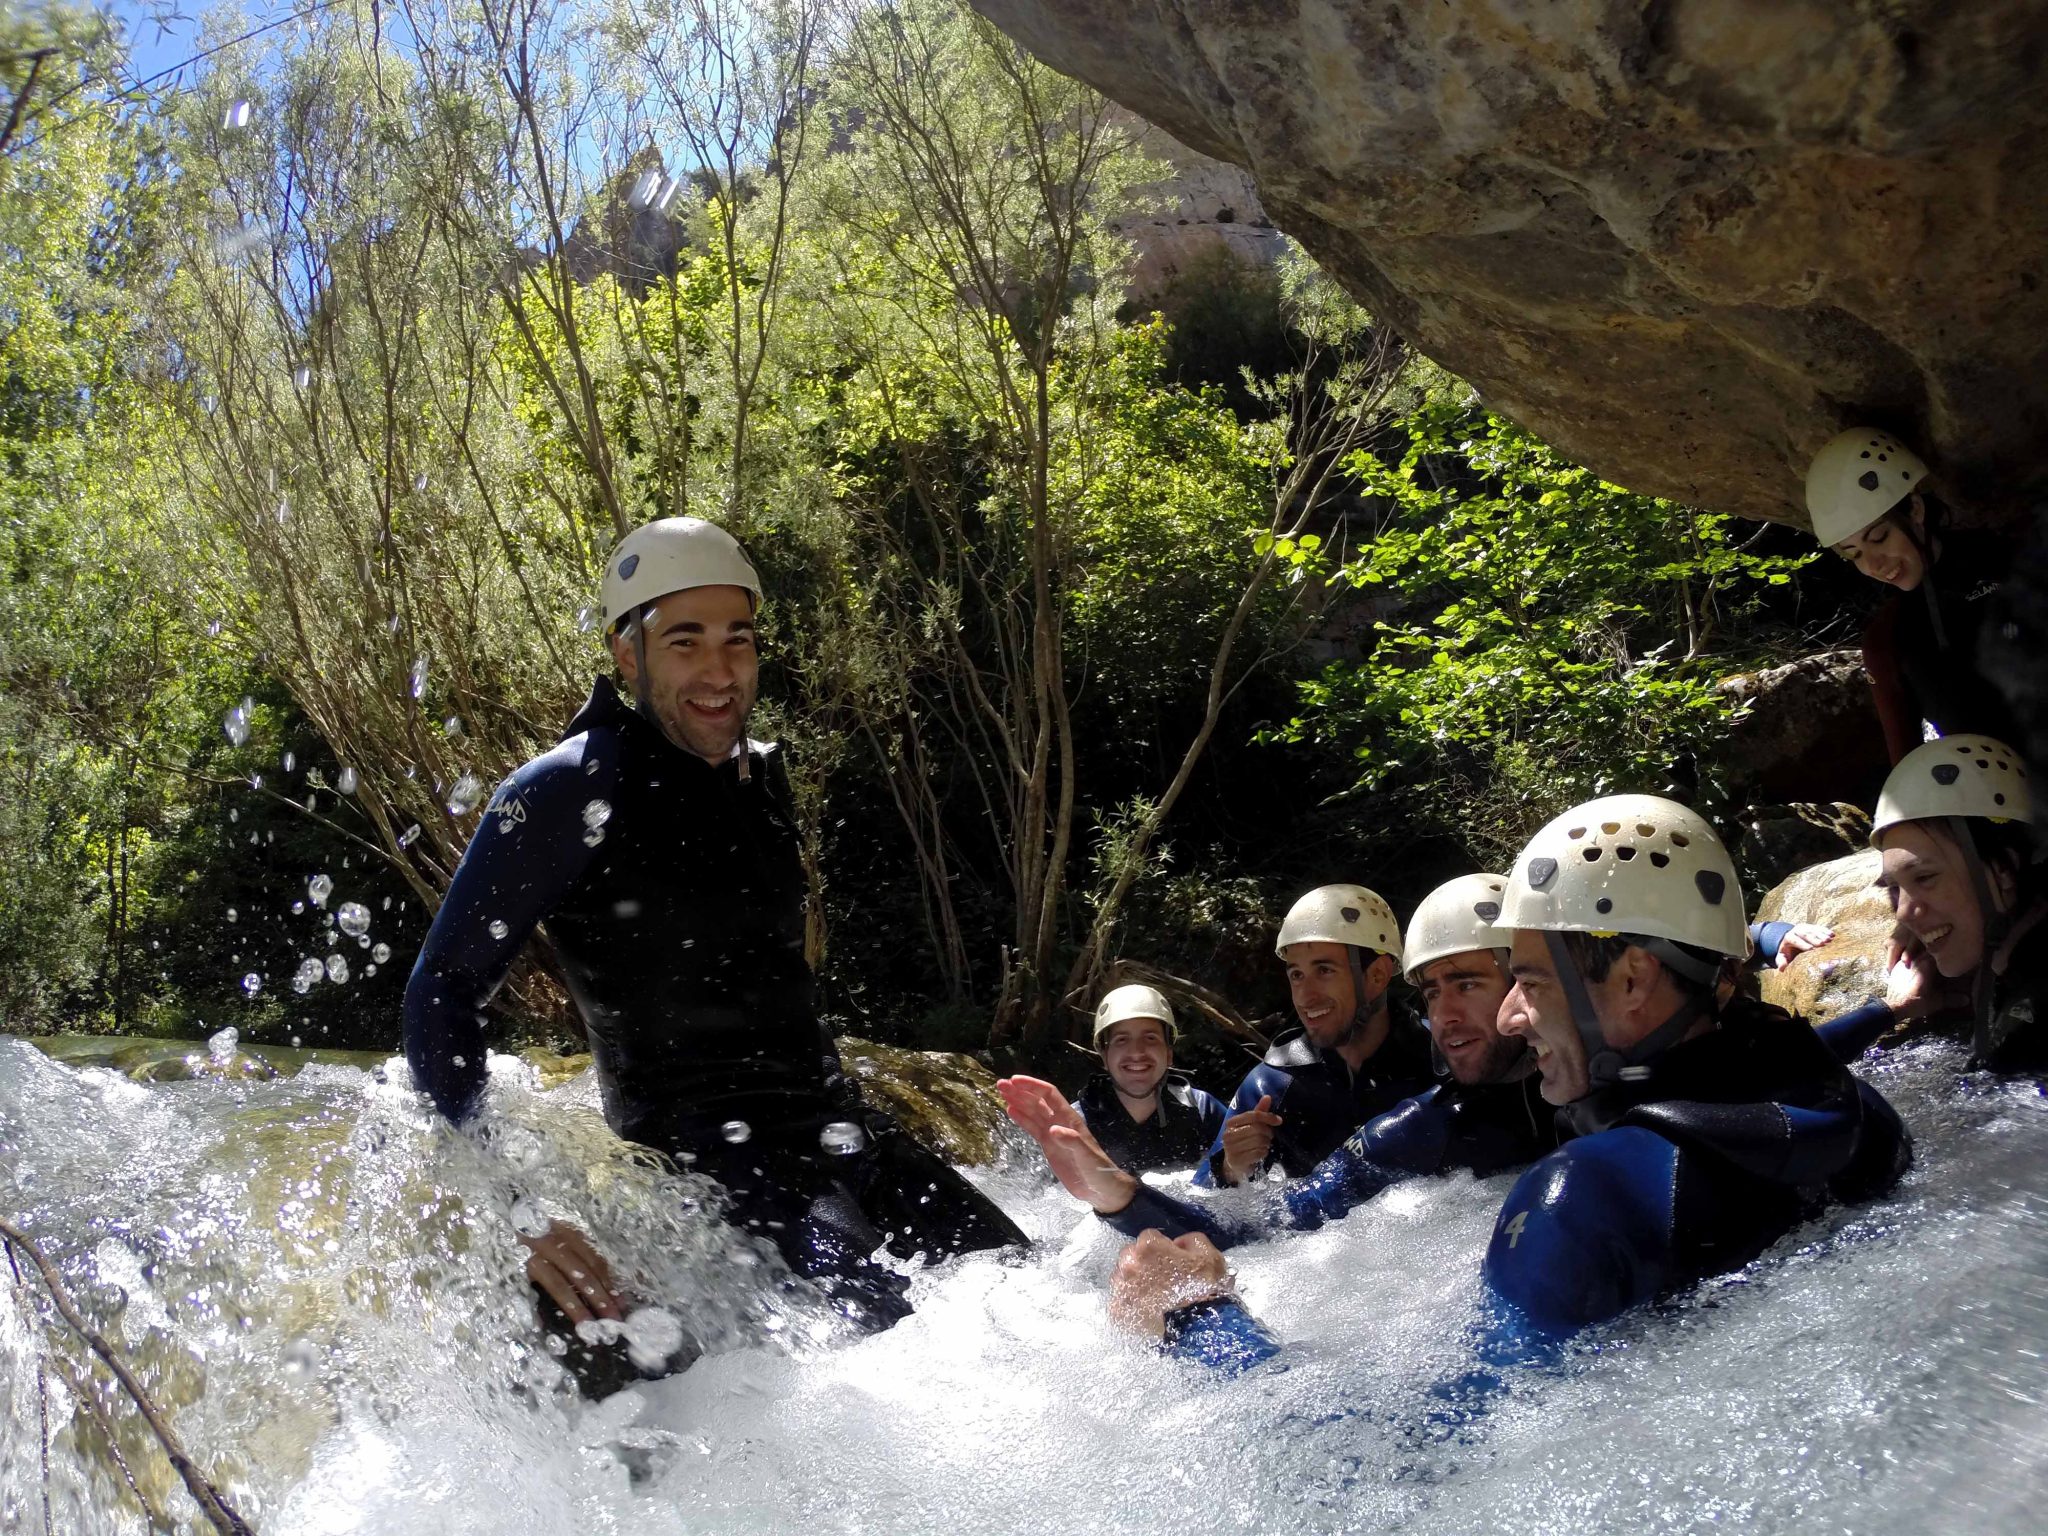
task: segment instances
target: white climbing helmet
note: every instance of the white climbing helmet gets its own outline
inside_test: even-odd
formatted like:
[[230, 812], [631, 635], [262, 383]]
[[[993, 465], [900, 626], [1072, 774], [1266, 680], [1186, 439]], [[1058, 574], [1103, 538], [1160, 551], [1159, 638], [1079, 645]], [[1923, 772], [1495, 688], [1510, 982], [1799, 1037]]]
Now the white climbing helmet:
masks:
[[1398, 963], [1402, 956], [1401, 930], [1389, 905], [1373, 891], [1355, 884], [1334, 884], [1317, 888], [1300, 897], [1288, 911], [1276, 938], [1275, 953], [1283, 958], [1286, 949], [1298, 943], [1330, 942], [1389, 955]]
[[673, 517], [650, 522], [626, 535], [610, 553], [602, 581], [602, 629], [608, 633], [622, 617], [670, 593], [696, 587], [728, 585], [745, 589], [758, 607], [762, 594], [759, 575], [735, 538], [720, 526], [694, 517]]
[[1550, 821], [1522, 850], [1510, 875], [1500, 923], [1504, 928], [1603, 934], [1628, 933], [1670, 940], [1727, 956], [1745, 956], [1749, 948], [1740, 882], [1728, 853], [1712, 826], [1695, 811], [1665, 798], [1624, 793], [1591, 800]]
[[1405, 974], [1410, 982], [1419, 985], [1422, 971], [1437, 961], [1453, 955], [1480, 950], [1504, 951], [1511, 946], [1511, 931], [1499, 925], [1506, 886], [1505, 876], [1487, 873], [1465, 875], [1438, 886], [1418, 906], [1407, 928], [1404, 947]]
[[1814, 457], [1805, 477], [1806, 502], [1815, 536], [1824, 545], [1834, 545], [1863, 531], [1905, 499], [1928, 473], [1926, 464], [1893, 436], [1877, 429], [1860, 427], [1841, 432]]
[[1093, 1043], [1098, 1052], [1104, 1039], [1117, 1024], [1134, 1019], [1150, 1019], [1162, 1023], [1169, 1045], [1177, 1040], [1177, 1026], [1171, 1005], [1160, 990], [1145, 984], [1128, 984], [1114, 988], [1100, 999], [1095, 1011]]
[[1980, 817], [1995, 821], [2016, 821], [2031, 825], [2034, 818], [2026, 769], [2018, 753], [1998, 740], [1980, 735], [1957, 735], [1922, 744], [1902, 758], [1889, 775], [1880, 794], [1870, 842], [1879, 847], [1884, 831], [1903, 822], [1944, 817]]

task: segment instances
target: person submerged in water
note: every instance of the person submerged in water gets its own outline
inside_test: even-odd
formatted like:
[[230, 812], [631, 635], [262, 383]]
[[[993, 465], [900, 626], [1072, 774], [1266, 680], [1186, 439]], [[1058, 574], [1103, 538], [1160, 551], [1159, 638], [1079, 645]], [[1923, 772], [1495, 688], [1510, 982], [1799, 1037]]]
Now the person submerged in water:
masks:
[[1221, 1129], [1227, 1111], [1221, 1101], [1173, 1072], [1173, 1052], [1178, 1032], [1171, 1004], [1152, 986], [1133, 984], [1111, 989], [1096, 1006], [1093, 1043], [1103, 1062], [1103, 1071], [1092, 1076], [1075, 1102], [1098, 1146], [1120, 1168], [1132, 1173], [1192, 1167], [1205, 1155]]
[[[1553, 820], [1525, 847], [1510, 876], [1500, 924], [1511, 931], [1511, 988], [1501, 1006], [1500, 1031], [1527, 1040], [1564, 1141], [1520, 1176], [1499, 1210], [1481, 1270], [1487, 1303], [1477, 1344], [1489, 1366], [1546, 1360], [1574, 1333], [1683, 1286], [1746, 1264], [1828, 1199], [1863, 1199], [1887, 1190], [1911, 1161], [1911, 1141], [1889, 1103], [1851, 1074], [1803, 1020], [1734, 994], [1730, 970], [1749, 950], [1738, 878], [1719, 836], [1692, 810], [1655, 796], [1625, 795], [1592, 800]], [[1188, 1358], [1236, 1371], [1270, 1357], [1279, 1347], [1232, 1294], [1222, 1254], [1199, 1232], [1174, 1240], [1154, 1231], [1125, 1251], [1112, 1286], [1112, 1314]]]
[[[753, 564], [728, 532], [703, 520], [672, 517], [629, 533], [608, 558], [601, 591], [610, 649], [633, 703], [601, 676], [558, 745], [515, 771], [494, 794], [435, 918], [405, 992], [405, 1048], [416, 1082], [455, 1123], [473, 1114], [486, 1075], [482, 1012], [529, 938], [542, 924], [587, 1031], [607, 1122], [622, 1138], [692, 1162], [729, 1191], [731, 1219], [768, 1241], [861, 1327], [884, 1328], [908, 1313], [904, 1278], [869, 1257], [883, 1248], [906, 1259], [1023, 1243], [1022, 1233], [981, 1193], [861, 1100], [818, 1017], [804, 943], [806, 889], [786, 772], [776, 747], [745, 736], [758, 685], [757, 611], [762, 589]], [[621, 1315], [607, 1265], [581, 1232], [557, 1222], [525, 1243], [531, 1282], [572, 1324]]]
[[1448, 1079], [1368, 1122], [1306, 1176], [1274, 1189], [1253, 1209], [1177, 1199], [1122, 1173], [1093, 1135], [1094, 1121], [1076, 1122], [1052, 1084], [1023, 1076], [998, 1083], [1012, 1119], [1036, 1140], [1065, 1187], [1116, 1229], [1136, 1239], [1150, 1229], [1172, 1239], [1199, 1232], [1221, 1250], [1282, 1228], [1310, 1229], [1341, 1217], [1397, 1180], [1460, 1169], [1484, 1175], [1527, 1164], [1559, 1144], [1555, 1115], [1541, 1095], [1535, 1060], [1524, 1039], [1499, 1032], [1496, 1015], [1508, 991], [1508, 932], [1497, 925], [1506, 879], [1494, 874], [1472, 874], [1444, 883], [1426, 897], [1412, 918], [1403, 945], [1408, 978], [1422, 993], [1431, 1041]]
[[1390, 993], [1400, 962], [1400, 927], [1383, 898], [1361, 886], [1340, 883], [1312, 890], [1295, 903], [1281, 924], [1274, 950], [1284, 964], [1299, 1028], [1281, 1035], [1236, 1089], [1223, 1130], [1195, 1175], [1197, 1184], [1237, 1185], [1274, 1162], [1291, 1178], [1307, 1174], [1361, 1125], [1428, 1086], [1431, 1076], [1427, 1035]]

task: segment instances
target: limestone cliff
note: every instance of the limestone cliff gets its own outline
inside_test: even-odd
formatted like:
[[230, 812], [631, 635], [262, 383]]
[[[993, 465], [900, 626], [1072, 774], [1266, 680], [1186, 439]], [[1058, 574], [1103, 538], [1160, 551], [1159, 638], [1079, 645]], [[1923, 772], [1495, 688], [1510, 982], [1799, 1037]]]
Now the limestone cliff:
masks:
[[1803, 519], [1799, 486], [1806, 458], [1840, 426], [1868, 419], [1920, 443], [1958, 502], [2002, 522], [2048, 485], [2040, 448], [2048, 418], [2047, 196], [2048, 0], [1121, 0], [971, 0], [975, 7], [1052, 65], [1084, 78], [1196, 149], [1248, 169], [1268, 215], [1417, 346], [1478, 386], [1493, 404], [1618, 483], [1756, 517]]

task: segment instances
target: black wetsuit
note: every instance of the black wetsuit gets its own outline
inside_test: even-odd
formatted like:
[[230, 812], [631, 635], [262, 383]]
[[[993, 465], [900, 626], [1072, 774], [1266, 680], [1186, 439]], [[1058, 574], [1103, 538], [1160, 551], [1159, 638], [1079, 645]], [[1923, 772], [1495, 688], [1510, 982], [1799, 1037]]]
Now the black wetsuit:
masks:
[[[1896, 594], [1873, 617], [1864, 640], [1865, 659], [1894, 761], [1920, 742], [1920, 721], [1930, 721], [1940, 734], [1981, 733], [2012, 743], [2019, 733], [2009, 701], [1981, 667], [1980, 655], [1986, 616], [2011, 565], [2011, 552], [2000, 540], [1967, 530], [1942, 534], [1940, 558], [1929, 566], [1923, 589]], [[1938, 628], [1929, 598], [1940, 607]]]
[[1156, 1111], [1142, 1123], [1133, 1119], [1119, 1097], [1108, 1073], [1096, 1073], [1073, 1102], [1096, 1140], [1118, 1166], [1132, 1173], [1191, 1168], [1203, 1158], [1218, 1135], [1227, 1112], [1221, 1100], [1181, 1078], [1172, 1075], [1160, 1084]]
[[[1243, 1079], [1228, 1109], [1232, 1116], [1254, 1109], [1262, 1097], [1270, 1096], [1283, 1124], [1275, 1129], [1272, 1157], [1290, 1178], [1310, 1173], [1357, 1128], [1432, 1085], [1434, 1080], [1427, 1031], [1403, 1006], [1389, 1001], [1390, 1027], [1386, 1041], [1355, 1073], [1336, 1050], [1318, 1051], [1299, 1027], [1276, 1038], [1260, 1063]], [[1221, 1133], [1195, 1176], [1198, 1184], [1220, 1183]]]
[[796, 1272], [816, 1280], [855, 1321], [882, 1327], [908, 1313], [902, 1278], [868, 1260], [876, 1248], [934, 1256], [1024, 1241], [1017, 1229], [960, 1175], [862, 1103], [817, 1015], [803, 947], [805, 885], [783, 763], [774, 747], [749, 743], [750, 778], [740, 780], [738, 755], [716, 766], [674, 746], [601, 679], [559, 746], [519, 768], [495, 794], [442, 903], [405, 993], [405, 1044], [415, 1079], [453, 1121], [468, 1115], [484, 1077], [483, 1010], [536, 926], [543, 923], [588, 1034], [607, 1121], [621, 1137], [694, 1162], [733, 1194], [733, 1218], [775, 1244]]

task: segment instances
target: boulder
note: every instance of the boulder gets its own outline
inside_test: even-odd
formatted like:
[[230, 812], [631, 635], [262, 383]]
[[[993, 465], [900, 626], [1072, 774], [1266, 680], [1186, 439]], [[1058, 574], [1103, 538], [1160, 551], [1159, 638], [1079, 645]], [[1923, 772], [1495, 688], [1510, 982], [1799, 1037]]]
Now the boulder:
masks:
[[992, 1071], [973, 1058], [958, 1053], [915, 1051], [842, 1035], [837, 1042], [843, 1063], [872, 1105], [891, 1114], [917, 1141], [954, 1164], [979, 1165], [994, 1161], [1000, 1129], [1006, 1122]]
[[1854, 801], [1872, 804], [1889, 768], [1887, 750], [1859, 650], [1836, 650], [1806, 656], [1786, 664], [1724, 678], [1716, 687], [1743, 711], [1731, 726], [1718, 760], [1725, 766], [1730, 797], [1740, 801]]
[[1800, 521], [1803, 466], [1837, 429], [1865, 421], [1901, 432], [1931, 459], [1944, 490], [1970, 513], [2005, 523], [2048, 486], [2048, 287], [2041, 275], [2048, 244], [2048, 94], [2038, 83], [2048, 46], [2048, 0], [1660, 0], [1650, 4], [1595, 0], [1304, 0], [1263, 6], [1204, 0], [970, 0], [975, 8], [1052, 66], [1088, 81], [1197, 151], [1245, 168], [1268, 215], [1409, 342], [1479, 388], [1487, 401], [1605, 477], [1635, 490], [1756, 517]]
[[1832, 943], [1798, 956], [1783, 970], [1766, 970], [1760, 983], [1764, 1000], [1816, 1021], [1829, 1018], [1884, 991], [1883, 955], [1895, 923], [1888, 903], [1876, 883], [1881, 859], [1873, 849], [1801, 870], [1771, 890], [1756, 910], [1759, 920], [1821, 923], [1835, 931]]
[[1750, 807], [1737, 817], [1738, 834], [1731, 850], [1746, 891], [1768, 890], [1808, 867], [1847, 857], [1867, 847], [1872, 822], [1869, 813], [1850, 803], [1832, 802]]

